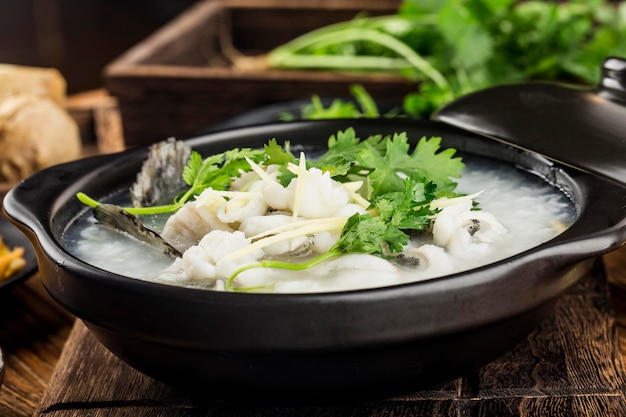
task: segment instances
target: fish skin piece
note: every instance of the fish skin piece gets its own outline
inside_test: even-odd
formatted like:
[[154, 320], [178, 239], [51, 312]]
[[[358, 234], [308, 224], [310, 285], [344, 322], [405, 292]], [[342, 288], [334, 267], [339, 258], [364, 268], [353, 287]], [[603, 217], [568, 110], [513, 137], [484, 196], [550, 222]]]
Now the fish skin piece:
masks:
[[144, 226], [138, 218], [125, 210], [121, 207], [113, 204], [100, 204], [94, 208], [94, 216], [99, 223], [114, 230], [124, 232], [138, 240], [143, 242], [173, 257], [181, 257], [182, 255], [179, 251], [167, 242], [156, 232]]
[[173, 137], [150, 146], [148, 157], [144, 162], [141, 170], [137, 175], [135, 183], [129, 189], [133, 207], [146, 207], [171, 203], [172, 201], [186, 186], [182, 178], [182, 174], [192, 151], [183, 141], [177, 141]]

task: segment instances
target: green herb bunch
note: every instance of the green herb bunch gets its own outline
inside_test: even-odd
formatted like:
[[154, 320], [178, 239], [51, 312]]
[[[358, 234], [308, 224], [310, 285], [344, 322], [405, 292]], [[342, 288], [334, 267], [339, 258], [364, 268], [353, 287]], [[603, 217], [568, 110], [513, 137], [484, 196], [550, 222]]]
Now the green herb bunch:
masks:
[[[396, 73], [416, 82], [416, 91], [405, 96], [403, 111], [409, 116], [426, 116], [456, 97], [491, 85], [529, 80], [549, 80], [591, 85], [599, 80], [601, 62], [610, 55], [623, 55], [626, 50], [626, 3], [604, 0], [574, 0], [557, 2], [501, 0], [404, 0], [395, 15], [378, 17], [358, 16], [352, 20], [317, 29], [276, 48], [269, 53], [268, 65], [279, 68], [322, 69], [337, 71], [370, 71]], [[353, 115], [367, 117], [367, 113], [355, 108]], [[362, 92], [352, 92], [356, 96], [363, 96]], [[314, 112], [314, 118], [325, 117]], [[338, 102], [333, 113], [337, 115]]]
[[[296, 270], [304, 270], [327, 260], [349, 253], [364, 253], [385, 257], [392, 253], [399, 253], [407, 243], [411, 232], [426, 230], [438, 209], [430, 205], [437, 199], [457, 197], [455, 179], [460, 177], [465, 165], [452, 148], [440, 149], [441, 137], [423, 137], [412, 145], [406, 133], [395, 133], [391, 135], [373, 135], [361, 140], [352, 127], [334, 134], [328, 139], [326, 152], [317, 159], [300, 159], [291, 152], [289, 143], [279, 144], [276, 139], [270, 139], [263, 149], [237, 148], [203, 158], [196, 150], [192, 152], [182, 175], [187, 187], [171, 204], [147, 207], [128, 207], [123, 210], [134, 215], [150, 215], [176, 212], [185, 202], [192, 201], [206, 189], [228, 190], [232, 182], [259, 164], [266, 166], [279, 165], [279, 182], [286, 187], [297, 175], [290, 167], [304, 165], [306, 169], [316, 168], [328, 173], [338, 183], [362, 183], [356, 191], [367, 207], [367, 213], [350, 216], [343, 226], [339, 240], [328, 252], [302, 263], [297, 264], [275, 260], [263, 260], [258, 263], [247, 265], [234, 272], [226, 284], [228, 289], [242, 291], [233, 282], [240, 273], [253, 268], [272, 268]], [[78, 193], [77, 197], [83, 203], [94, 208], [101, 204], [83, 193]]]
[[[244, 271], [256, 268], [272, 268], [294, 270], [305, 270], [327, 260], [349, 253], [366, 253], [382, 257], [401, 252], [408, 241], [410, 231], [425, 231], [430, 225], [431, 220], [438, 210], [431, 207], [431, 203], [438, 198], [454, 198], [456, 185], [454, 178], [459, 178], [465, 165], [452, 148], [440, 149], [441, 137], [421, 138], [413, 148], [406, 133], [398, 133], [391, 135], [372, 135], [362, 141], [352, 127], [329, 137], [327, 152], [316, 160], [306, 161], [307, 169], [316, 168], [329, 173], [333, 179], [339, 182], [363, 181], [361, 195], [372, 203], [367, 213], [352, 215], [343, 227], [339, 240], [328, 252], [300, 264], [273, 260], [264, 260], [258, 263], [244, 266], [233, 273], [225, 284], [229, 290], [246, 290], [233, 285], [235, 278]], [[287, 164], [298, 164], [299, 160], [290, 152], [288, 144], [283, 147], [272, 139], [265, 147], [265, 165], [281, 164], [280, 182], [286, 187], [296, 175], [286, 168]]]

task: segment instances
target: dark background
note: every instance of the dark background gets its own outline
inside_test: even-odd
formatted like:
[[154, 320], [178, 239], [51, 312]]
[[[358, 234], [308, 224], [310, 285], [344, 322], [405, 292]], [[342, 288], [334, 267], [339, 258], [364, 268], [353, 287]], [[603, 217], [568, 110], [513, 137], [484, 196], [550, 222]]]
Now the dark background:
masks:
[[59, 69], [67, 81], [69, 94], [97, 88], [102, 85], [102, 71], [104, 66], [194, 4], [198, 0], [0, 0], [0, 63], [50, 67]]

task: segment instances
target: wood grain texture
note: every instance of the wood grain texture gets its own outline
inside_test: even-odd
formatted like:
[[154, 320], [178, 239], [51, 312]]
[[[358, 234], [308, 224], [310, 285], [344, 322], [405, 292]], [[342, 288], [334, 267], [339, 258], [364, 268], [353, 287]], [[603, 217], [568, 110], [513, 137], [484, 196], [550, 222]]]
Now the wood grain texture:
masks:
[[126, 149], [122, 131], [121, 118], [117, 101], [102, 89], [97, 89], [70, 96], [67, 101], [67, 111], [76, 122], [80, 131], [83, 144], [84, 156], [97, 153], [101, 154], [117, 152]]
[[[401, 103], [406, 94], [415, 90], [415, 84], [400, 76], [366, 73], [341, 73], [330, 71], [276, 70], [268, 69], [266, 65], [238, 66], [232, 64], [244, 55], [246, 62], [259, 62], [257, 58], [272, 49], [308, 31], [330, 24], [352, 19], [363, 10], [373, 15], [390, 13], [397, 10], [397, 1], [316, 1], [298, 2], [272, 1], [262, 7], [251, 1], [238, 1], [204, 0], [151, 36], [136, 45], [106, 67], [104, 71], [105, 89], [117, 98], [122, 118], [125, 142], [129, 145], [151, 144], [171, 136], [182, 138], [196, 135], [215, 123], [245, 111], [268, 104], [308, 98], [315, 94], [325, 97], [349, 97], [349, 84], [361, 84], [373, 96], [384, 102]], [[328, 7], [330, 3], [334, 4], [331, 11]]]
[[5, 354], [6, 367], [4, 380], [0, 388], [0, 417], [14, 417], [31, 416], [42, 397], [75, 319], [54, 302], [46, 292], [36, 273], [23, 284], [5, 293], [0, 294], [0, 342]]
[[556, 305], [554, 314], [516, 348], [479, 370], [435, 389], [378, 402], [314, 407], [259, 407], [232, 405], [197, 406], [183, 393], [144, 376], [118, 360], [97, 342], [82, 323], [76, 322], [36, 416], [42, 417], [71, 417], [84, 415], [88, 411], [90, 416], [185, 416], [354, 416], [528, 416], [625, 416], [626, 412], [624, 363], [619, 349], [607, 285], [602, 264], [598, 263], [594, 273], [562, 297]]
[[625, 246], [602, 257], [605, 267], [611, 296], [610, 298], [614, 311], [614, 317], [619, 338], [622, 355], [626, 362], [626, 246]]

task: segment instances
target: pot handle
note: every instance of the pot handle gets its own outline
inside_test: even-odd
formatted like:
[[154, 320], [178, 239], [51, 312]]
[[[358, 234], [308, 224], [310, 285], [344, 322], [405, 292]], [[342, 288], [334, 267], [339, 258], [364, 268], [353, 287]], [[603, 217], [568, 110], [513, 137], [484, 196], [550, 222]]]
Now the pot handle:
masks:
[[626, 105], [626, 59], [615, 57], [609, 57], [604, 61], [602, 69], [602, 76], [600, 84], [597, 91], [598, 95], [609, 100], [617, 102], [623, 105]]

